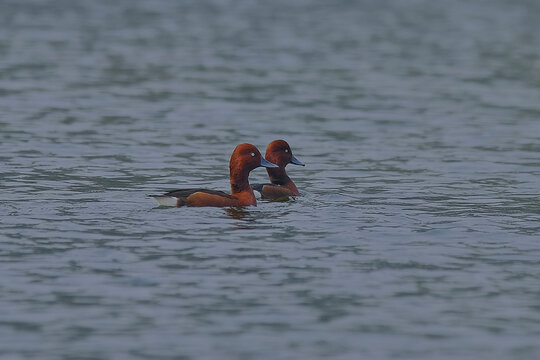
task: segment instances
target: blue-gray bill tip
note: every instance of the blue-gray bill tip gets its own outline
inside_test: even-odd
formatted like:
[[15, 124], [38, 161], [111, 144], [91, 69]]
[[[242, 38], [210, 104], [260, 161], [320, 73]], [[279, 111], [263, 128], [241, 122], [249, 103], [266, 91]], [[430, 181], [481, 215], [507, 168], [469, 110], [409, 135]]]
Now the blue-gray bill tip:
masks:
[[261, 157], [261, 161], [260, 166], [271, 168], [278, 168], [279, 166], [273, 163], [272, 163]]
[[293, 155], [290, 162], [291, 163], [296, 165], [305, 166], [305, 164], [300, 161]]

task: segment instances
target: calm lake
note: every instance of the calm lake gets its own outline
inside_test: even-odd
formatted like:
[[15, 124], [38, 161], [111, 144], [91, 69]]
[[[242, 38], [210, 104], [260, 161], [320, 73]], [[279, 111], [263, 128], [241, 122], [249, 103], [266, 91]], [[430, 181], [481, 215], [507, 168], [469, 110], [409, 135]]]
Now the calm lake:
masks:
[[[540, 350], [540, 1], [320, 0], [166, 0], [140, 1], [2, 0], [0, 12], [0, 359], [266, 359], [539, 359]], [[262, 151], [274, 139], [285, 139], [305, 167], [289, 166], [287, 171], [304, 196], [285, 202], [262, 201], [243, 210], [216, 208], [161, 208], [147, 195], [184, 187], [201, 187], [229, 191], [228, 160], [236, 144], [250, 142]], [[250, 182], [265, 182], [268, 176], [262, 167], [251, 172]]]

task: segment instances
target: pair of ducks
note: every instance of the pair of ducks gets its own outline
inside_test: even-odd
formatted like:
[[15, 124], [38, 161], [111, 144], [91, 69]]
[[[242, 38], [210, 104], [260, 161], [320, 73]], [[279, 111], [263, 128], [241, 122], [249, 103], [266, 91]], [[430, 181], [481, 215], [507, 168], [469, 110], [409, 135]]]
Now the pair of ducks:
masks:
[[[288, 176], [285, 170], [286, 164], [305, 165], [294, 157], [288, 143], [283, 140], [275, 140], [268, 145], [264, 159], [258, 149], [253, 145], [245, 143], [237, 146], [233, 152], [229, 163], [230, 173], [231, 194], [219, 191], [198, 188], [174, 190], [161, 195], [149, 195], [156, 199], [160, 206], [189, 206], [202, 207], [206, 206], [223, 207], [257, 206], [256, 198], [253, 190], [260, 192], [263, 198], [274, 199], [301, 195], [294, 183]], [[250, 186], [248, 179], [249, 173], [256, 168], [261, 166], [266, 167], [271, 183], [267, 184], [258, 184]]]

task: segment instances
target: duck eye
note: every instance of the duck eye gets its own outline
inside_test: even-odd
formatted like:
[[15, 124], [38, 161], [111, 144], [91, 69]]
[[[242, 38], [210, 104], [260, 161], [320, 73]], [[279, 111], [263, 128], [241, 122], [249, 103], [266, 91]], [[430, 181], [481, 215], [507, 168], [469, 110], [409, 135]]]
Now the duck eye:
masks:
[[253, 153], [252, 151], [251, 156], [254, 157], [255, 155], [254, 151]]
[[289, 152], [288, 149], [285, 149], [285, 152], [288, 153]]

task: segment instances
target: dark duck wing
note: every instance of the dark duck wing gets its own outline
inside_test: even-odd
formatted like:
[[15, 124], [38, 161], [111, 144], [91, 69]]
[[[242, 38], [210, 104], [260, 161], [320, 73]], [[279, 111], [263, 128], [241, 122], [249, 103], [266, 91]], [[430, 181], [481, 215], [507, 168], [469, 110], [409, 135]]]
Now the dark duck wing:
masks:
[[265, 185], [271, 185], [269, 184], [251, 184], [251, 188], [255, 191], [260, 192], [258, 193], [262, 193], [262, 190]]
[[169, 196], [173, 197], [186, 198], [193, 194], [197, 192], [200, 192], [209, 194], [222, 196], [233, 199], [234, 197], [227, 193], [222, 191], [212, 190], [200, 188], [194, 188], [192, 189], [181, 189], [170, 191], [162, 195], [163, 196]]
[[179, 189], [170, 191], [161, 195], [148, 195], [155, 198], [160, 206], [185, 206], [183, 205], [192, 206], [205, 206], [203, 203], [210, 200], [227, 203], [230, 203], [232, 207], [237, 201], [237, 199], [229, 194], [222, 191], [220, 191], [198, 188], [193, 188], [189, 189]]

